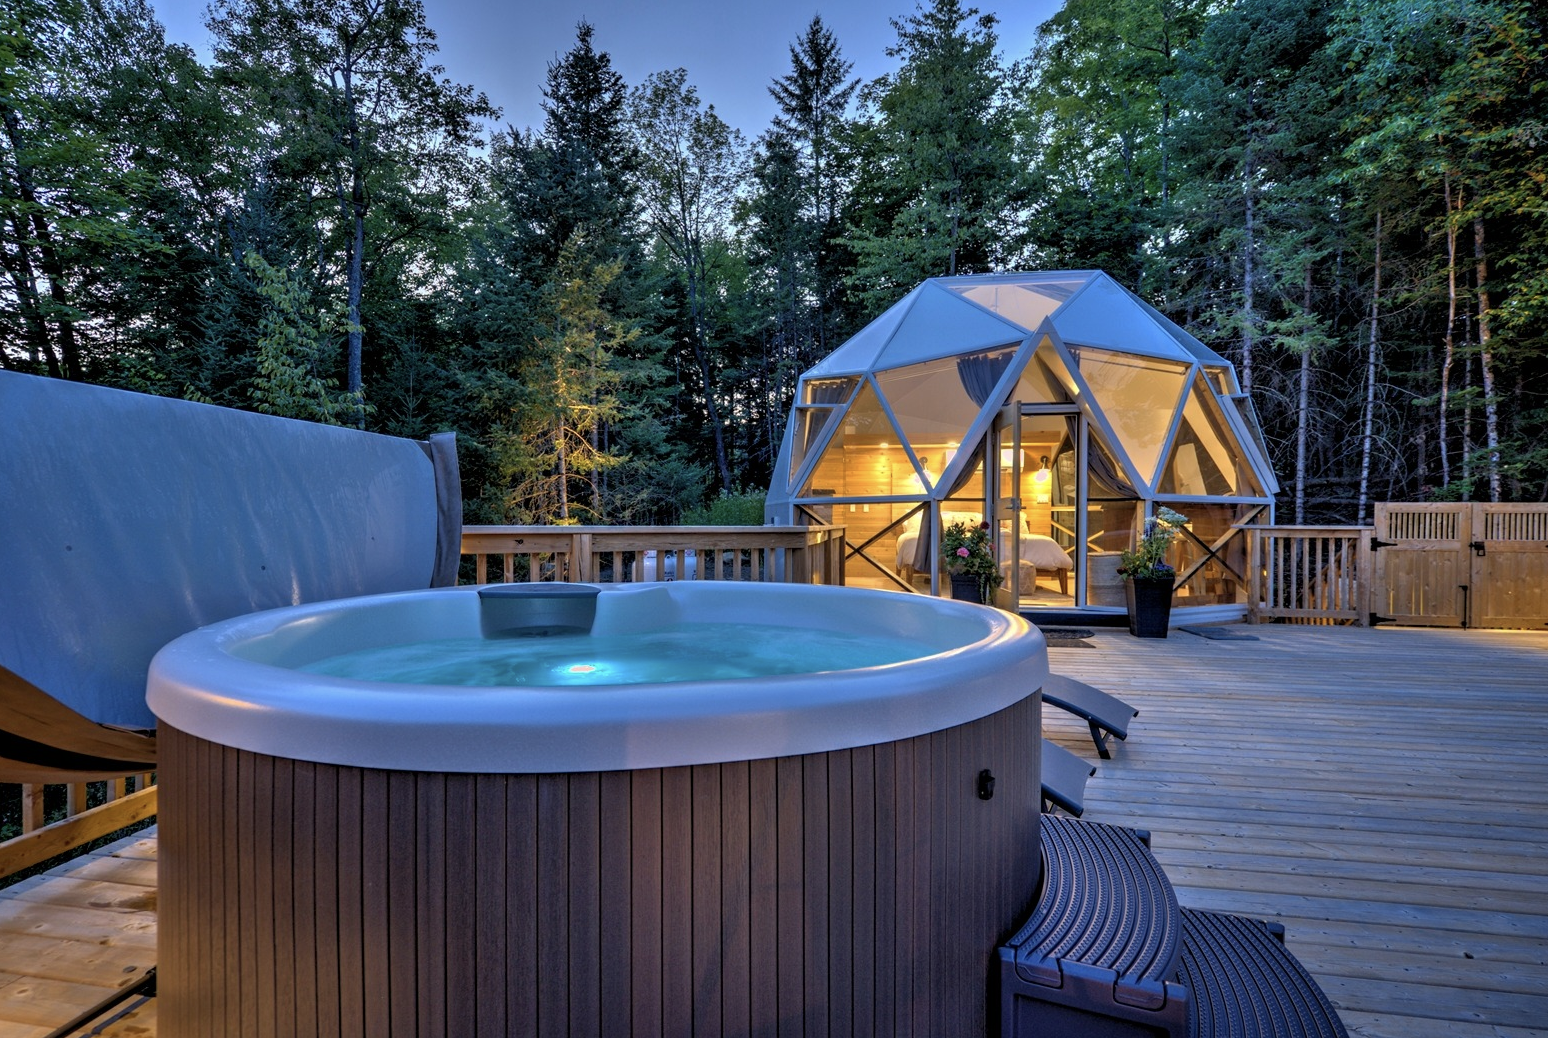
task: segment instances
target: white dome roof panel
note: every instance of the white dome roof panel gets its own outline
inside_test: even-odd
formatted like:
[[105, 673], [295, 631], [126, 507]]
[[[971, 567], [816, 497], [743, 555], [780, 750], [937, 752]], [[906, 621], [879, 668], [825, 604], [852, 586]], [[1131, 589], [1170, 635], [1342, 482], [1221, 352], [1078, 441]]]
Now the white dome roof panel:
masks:
[[846, 374], [862, 374], [877, 368], [883, 350], [923, 289], [922, 285], [906, 295], [859, 331], [841, 346], [804, 373], [804, 377], [809, 378]]
[[914, 294], [914, 303], [882, 351], [875, 368], [894, 368], [946, 357], [975, 352], [992, 347], [1020, 342], [1028, 334], [1017, 325], [964, 301], [958, 295], [927, 281]]
[[1195, 360], [1195, 356], [1159, 325], [1127, 292], [1105, 275], [1094, 279], [1078, 294], [1057, 312], [1053, 323], [1066, 345], [1083, 345], [1190, 363]]

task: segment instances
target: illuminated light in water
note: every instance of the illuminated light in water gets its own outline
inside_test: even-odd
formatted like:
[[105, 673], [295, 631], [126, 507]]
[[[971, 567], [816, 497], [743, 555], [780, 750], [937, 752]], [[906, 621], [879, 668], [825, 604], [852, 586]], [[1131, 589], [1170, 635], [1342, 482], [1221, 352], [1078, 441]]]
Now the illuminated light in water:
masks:
[[[306, 671], [365, 680], [412, 684], [512, 687], [603, 686], [727, 680], [883, 666], [922, 655], [915, 640], [755, 624], [698, 623], [669, 625], [647, 631], [607, 636], [604, 645], [590, 635], [556, 635], [548, 638], [438, 639], [354, 651], [307, 664]], [[740, 645], [735, 655], [715, 656], [699, 651], [704, 643]]]

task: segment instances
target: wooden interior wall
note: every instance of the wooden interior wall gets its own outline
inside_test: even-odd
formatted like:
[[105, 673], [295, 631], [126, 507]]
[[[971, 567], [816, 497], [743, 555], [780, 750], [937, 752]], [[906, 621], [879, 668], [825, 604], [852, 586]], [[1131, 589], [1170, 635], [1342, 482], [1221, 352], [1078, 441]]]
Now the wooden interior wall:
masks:
[[[1037, 884], [1040, 698], [1035, 695], [980, 721], [894, 743], [780, 759], [622, 772], [539, 775], [470, 775], [382, 771], [299, 762], [239, 751], [162, 727], [160, 1030], [164, 1038], [260, 1036], [721, 1035], [985, 1035], [991, 959], [1029, 911]], [[992, 800], [977, 797], [977, 776], [986, 767], [998, 778]]]

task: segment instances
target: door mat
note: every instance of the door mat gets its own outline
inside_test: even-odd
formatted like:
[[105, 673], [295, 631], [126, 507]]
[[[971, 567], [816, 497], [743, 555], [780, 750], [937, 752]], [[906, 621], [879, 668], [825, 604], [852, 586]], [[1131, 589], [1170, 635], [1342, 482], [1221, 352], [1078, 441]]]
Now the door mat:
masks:
[[1049, 647], [1063, 648], [1074, 647], [1093, 647], [1091, 642], [1084, 640], [1093, 637], [1094, 632], [1088, 629], [1074, 628], [1040, 628]]
[[1259, 640], [1258, 636], [1245, 633], [1235, 627], [1227, 626], [1178, 626], [1178, 630], [1209, 640], [1234, 641], [1242, 641]]

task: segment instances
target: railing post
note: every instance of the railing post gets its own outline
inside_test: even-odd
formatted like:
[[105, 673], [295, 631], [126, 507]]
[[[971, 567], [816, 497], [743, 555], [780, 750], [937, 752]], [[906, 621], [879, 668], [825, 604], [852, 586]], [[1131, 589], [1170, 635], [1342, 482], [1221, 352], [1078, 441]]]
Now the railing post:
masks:
[[1248, 539], [1248, 623], [1256, 625], [1261, 622], [1260, 610], [1262, 587], [1262, 535], [1260, 531], [1249, 529], [1246, 531]]
[[1375, 554], [1372, 543], [1375, 533], [1373, 527], [1360, 530], [1358, 537], [1358, 590], [1355, 596], [1358, 611], [1357, 626], [1369, 626], [1371, 617], [1375, 610]]
[[45, 823], [44, 794], [45, 790], [44, 784], [29, 784], [21, 785], [21, 813], [22, 833], [27, 834], [41, 828]]

